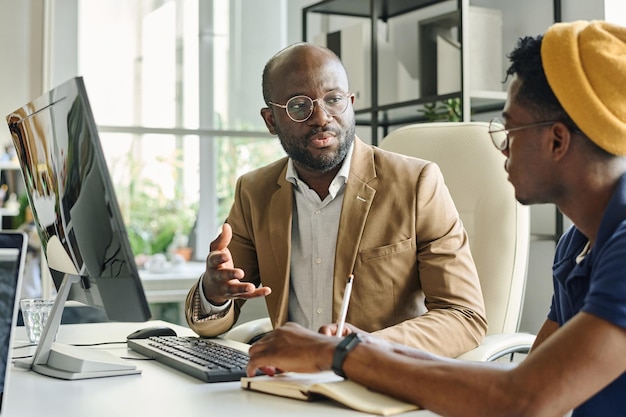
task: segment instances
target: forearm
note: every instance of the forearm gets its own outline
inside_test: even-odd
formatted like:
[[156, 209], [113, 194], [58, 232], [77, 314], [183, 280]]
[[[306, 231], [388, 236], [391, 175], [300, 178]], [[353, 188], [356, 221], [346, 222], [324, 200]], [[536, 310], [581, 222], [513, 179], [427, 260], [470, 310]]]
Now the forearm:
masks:
[[258, 368], [271, 375], [279, 371], [314, 372], [333, 369], [340, 370], [348, 378], [369, 388], [415, 404], [447, 416], [491, 416], [540, 415], [528, 412], [526, 405], [531, 403], [526, 378], [514, 378], [512, 373], [518, 369], [504, 369], [501, 364], [458, 361], [383, 340], [366, 333], [359, 334], [358, 339], [343, 340], [313, 332], [293, 323], [287, 323], [250, 347], [250, 359], [247, 369], [248, 375], [254, 375]]
[[347, 377], [370, 388], [410, 402], [445, 416], [514, 416], [518, 410], [523, 416], [523, 396], [515, 398], [509, 372], [498, 364], [478, 364], [462, 362], [427, 354], [401, 346], [394, 350], [402, 355], [388, 355], [389, 347], [376, 343], [365, 342], [356, 347], [348, 356], [343, 367]]

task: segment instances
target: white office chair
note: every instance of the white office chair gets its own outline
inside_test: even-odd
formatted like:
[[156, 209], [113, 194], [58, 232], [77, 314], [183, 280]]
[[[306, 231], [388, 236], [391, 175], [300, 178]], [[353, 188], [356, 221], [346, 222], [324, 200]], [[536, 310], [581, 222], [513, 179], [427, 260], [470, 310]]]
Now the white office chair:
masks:
[[[529, 209], [516, 202], [512, 185], [507, 180], [507, 175], [504, 169], [504, 157], [493, 145], [488, 134], [488, 123], [452, 123], [448, 122], [416, 124], [397, 129], [384, 138], [379, 147], [396, 152], [436, 162], [442, 170], [445, 180], [469, 235], [471, 249], [477, 268], [485, 301], [489, 327], [488, 335], [480, 346], [460, 356], [464, 359], [488, 361], [516, 352], [527, 353], [534, 340], [534, 335], [517, 333], [524, 293], [529, 245]], [[247, 343], [253, 336], [273, 329], [269, 319], [263, 318], [236, 327], [226, 334], [227, 338]]]
[[529, 209], [519, 204], [515, 199], [513, 186], [508, 182], [504, 166], [505, 157], [493, 146], [488, 131], [488, 124], [479, 122], [445, 122], [416, 124], [397, 129], [384, 138], [379, 147], [387, 150], [432, 161], [438, 164], [469, 236], [471, 250], [478, 272], [485, 302], [488, 325], [487, 337], [479, 347], [458, 357], [470, 360], [490, 361], [515, 352], [527, 353], [534, 341], [535, 336], [527, 333], [517, 333], [524, 296], [529, 245]]

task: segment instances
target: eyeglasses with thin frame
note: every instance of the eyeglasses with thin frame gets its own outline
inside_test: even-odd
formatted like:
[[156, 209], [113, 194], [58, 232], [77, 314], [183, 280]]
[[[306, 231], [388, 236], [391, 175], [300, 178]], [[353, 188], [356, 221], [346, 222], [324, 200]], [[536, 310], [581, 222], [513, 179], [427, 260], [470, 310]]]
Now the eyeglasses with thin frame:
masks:
[[291, 98], [284, 105], [268, 101], [271, 105], [285, 109], [289, 118], [295, 122], [304, 122], [309, 119], [313, 113], [315, 101], [329, 116], [339, 116], [345, 112], [350, 101], [351, 93], [334, 90], [326, 93], [323, 97], [314, 99], [304, 95], [295, 96]]
[[489, 124], [489, 133], [494, 146], [501, 151], [508, 149], [510, 140], [509, 135], [512, 132], [529, 128], [542, 126], [552, 124], [557, 122], [557, 120], [544, 121], [526, 125], [514, 127], [508, 129], [504, 128], [504, 122], [497, 118], [493, 118]]

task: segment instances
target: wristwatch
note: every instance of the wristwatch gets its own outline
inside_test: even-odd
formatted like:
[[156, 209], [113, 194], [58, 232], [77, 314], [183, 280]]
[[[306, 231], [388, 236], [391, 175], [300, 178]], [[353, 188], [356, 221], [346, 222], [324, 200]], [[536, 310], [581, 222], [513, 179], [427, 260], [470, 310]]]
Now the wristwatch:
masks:
[[345, 374], [343, 370], [343, 365], [347, 356], [362, 340], [357, 333], [351, 333], [344, 338], [337, 346], [334, 352], [331, 367], [334, 373], [344, 378], [346, 378]]

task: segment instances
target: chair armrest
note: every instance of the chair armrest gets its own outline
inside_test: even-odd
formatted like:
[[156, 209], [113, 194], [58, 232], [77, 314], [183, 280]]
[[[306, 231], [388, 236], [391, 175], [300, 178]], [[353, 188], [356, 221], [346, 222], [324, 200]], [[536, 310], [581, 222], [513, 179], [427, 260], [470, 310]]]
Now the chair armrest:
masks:
[[248, 343], [256, 337], [273, 330], [272, 324], [269, 318], [265, 316], [265, 318], [256, 319], [236, 326], [229, 331], [225, 333], [222, 337], [226, 339], [244, 343]]
[[528, 333], [506, 333], [500, 334], [488, 335], [478, 347], [462, 354], [456, 358], [459, 359], [473, 361], [493, 361], [508, 354], [515, 353], [528, 353], [534, 342], [536, 336]]

